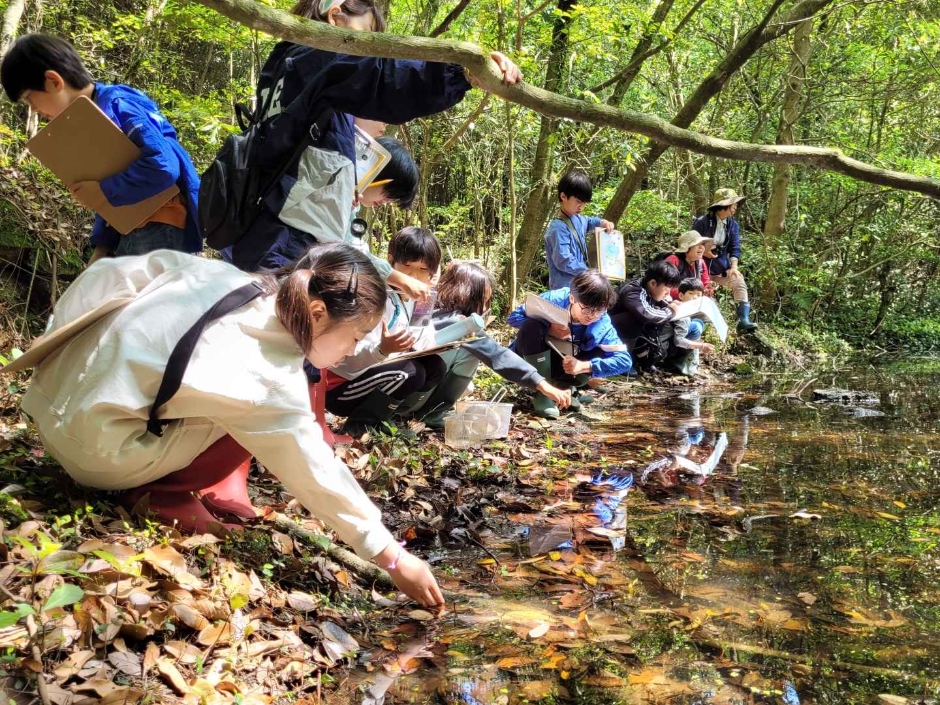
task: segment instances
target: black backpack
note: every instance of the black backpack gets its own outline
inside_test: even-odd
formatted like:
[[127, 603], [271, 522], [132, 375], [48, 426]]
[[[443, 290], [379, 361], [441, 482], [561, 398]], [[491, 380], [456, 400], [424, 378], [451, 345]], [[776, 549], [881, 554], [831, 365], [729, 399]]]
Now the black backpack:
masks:
[[[227, 137], [213, 162], [202, 175], [199, 193], [198, 212], [199, 223], [207, 244], [218, 250], [235, 244], [249, 231], [263, 211], [265, 199], [279, 182], [288, 169], [299, 159], [306, 147], [318, 141], [334, 112], [330, 105], [325, 105], [293, 150], [272, 172], [260, 168], [259, 160], [264, 151], [267, 128], [265, 120], [275, 91], [271, 88], [263, 106], [254, 114], [246, 105], [235, 104], [236, 116], [243, 133]], [[283, 76], [285, 60], [274, 84]]]

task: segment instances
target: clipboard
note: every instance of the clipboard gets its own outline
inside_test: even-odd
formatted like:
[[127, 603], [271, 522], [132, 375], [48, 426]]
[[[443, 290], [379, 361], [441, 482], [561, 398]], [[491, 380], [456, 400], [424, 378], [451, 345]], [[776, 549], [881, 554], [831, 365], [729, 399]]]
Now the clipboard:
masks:
[[[80, 96], [25, 144], [31, 154], [68, 186], [80, 181], [99, 181], [124, 171], [141, 156], [139, 148], [86, 96]], [[181, 192], [175, 184], [165, 190], [143, 201], [125, 206], [104, 206], [99, 213], [106, 222], [122, 234], [126, 234], [137, 227], [168, 201]]]
[[391, 158], [390, 153], [379, 143], [357, 126], [354, 126], [354, 135], [356, 163], [357, 184], [356, 188], [359, 193], [364, 192], [375, 179]]

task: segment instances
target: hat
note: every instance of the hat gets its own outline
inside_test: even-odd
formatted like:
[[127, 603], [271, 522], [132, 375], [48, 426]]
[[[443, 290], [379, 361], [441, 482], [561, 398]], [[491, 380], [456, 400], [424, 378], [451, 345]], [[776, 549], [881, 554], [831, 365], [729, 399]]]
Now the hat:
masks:
[[711, 209], [718, 207], [722, 208], [730, 206], [746, 199], [746, 197], [737, 195], [737, 194], [732, 188], [718, 188], [713, 195], [714, 201], [708, 208]]
[[704, 237], [698, 232], [694, 230], [691, 230], [684, 233], [679, 237], [677, 247], [677, 252], [686, 252], [693, 247], [699, 244], [706, 243], [713, 243], [714, 239]]

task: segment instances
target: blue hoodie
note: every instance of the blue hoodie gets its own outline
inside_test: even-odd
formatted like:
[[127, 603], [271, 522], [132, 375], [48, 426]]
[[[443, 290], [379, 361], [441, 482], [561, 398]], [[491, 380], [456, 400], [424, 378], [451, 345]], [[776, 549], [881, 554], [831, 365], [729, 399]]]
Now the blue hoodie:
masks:
[[[124, 171], [102, 180], [100, 184], [103, 193], [112, 206], [122, 206], [134, 204], [156, 195], [175, 183], [179, 187], [181, 200], [187, 211], [185, 234], [186, 242], [185, 251], [191, 253], [200, 252], [204, 246], [197, 219], [199, 177], [188, 154], [178, 142], [176, 131], [160, 112], [156, 104], [144, 93], [125, 85], [95, 83], [94, 102], [128, 137], [141, 151], [142, 156]], [[91, 235], [91, 244], [117, 248], [121, 234], [110, 225], [98, 214]]]
[[[571, 340], [585, 353], [601, 348], [600, 356], [590, 360], [592, 368], [591, 376], [600, 378], [626, 374], [632, 369], [632, 358], [625, 345], [619, 337], [608, 314], [605, 312], [598, 320], [587, 325], [570, 324]], [[561, 289], [546, 291], [540, 297], [566, 310], [570, 310], [570, 288], [565, 287]], [[525, 312], [525, 304], [522, 304], [509, 315], [508, 324], [518, 329], [528, 318]]]

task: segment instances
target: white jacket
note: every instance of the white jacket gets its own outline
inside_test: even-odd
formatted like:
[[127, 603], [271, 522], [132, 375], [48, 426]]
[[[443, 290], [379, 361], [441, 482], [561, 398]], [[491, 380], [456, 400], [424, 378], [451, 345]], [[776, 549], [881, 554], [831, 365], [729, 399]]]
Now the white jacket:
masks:
[[311, 410], [302, 351], [274, 313], [274, 296], [263, 296], [209, 325], [198, 342], [179, 391], [160, 413], [160, 418], [175, 419], [160, 438], [146, 432], [146, 422], [172, 348], [197, 319], [225, 294], [251, 281], [253, 277], [225, 263], [165, 250], [142, 256], [100, 260], [79, 276], [57, 303], [48, 333], [116, 297], [131, 294], [134, 301], [89, 326], [39, 363], [21, 407], [35, 422], [47, 450], [77, 483], [106, 490], [135, 488], [184, 468], [215, 441], [228, 434], [273, 472], [293, 495], [362, 556], [369, 559], [386, 548], [394, 539], [381, 522], [381, 514], [325, 442]]

